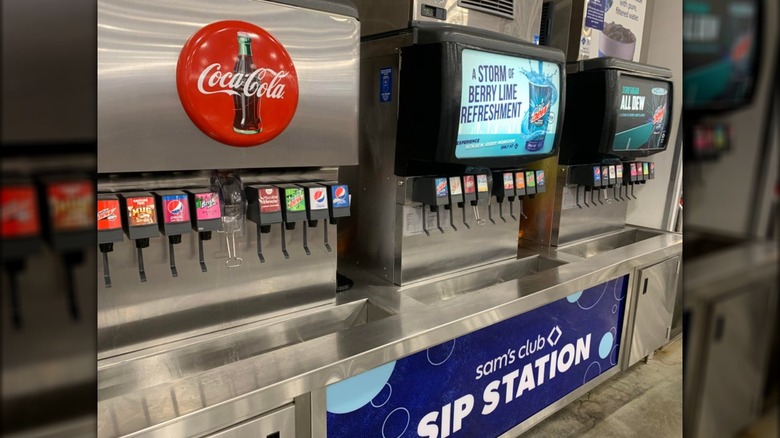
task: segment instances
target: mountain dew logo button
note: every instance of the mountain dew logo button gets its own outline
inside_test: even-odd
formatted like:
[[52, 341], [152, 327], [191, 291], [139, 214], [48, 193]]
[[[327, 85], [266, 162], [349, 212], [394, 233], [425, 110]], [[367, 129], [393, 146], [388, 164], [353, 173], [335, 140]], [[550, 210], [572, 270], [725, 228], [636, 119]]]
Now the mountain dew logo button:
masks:
[[535, 178], [535, 173], [532, 171], [528, 171], [530, 172], [526, 172], [526, 183], [528, 187], [535, 187], [536, 183]]
[[616, 172], [618, 180], [623, 178], [623, 167], [622, 165], [618, 165], [616, 168]]
[[286, 207], [288, 212], [301, 212], [305, 211], [306, 205], [304, 195], [304, 188], [286, 188], [285, 191]]

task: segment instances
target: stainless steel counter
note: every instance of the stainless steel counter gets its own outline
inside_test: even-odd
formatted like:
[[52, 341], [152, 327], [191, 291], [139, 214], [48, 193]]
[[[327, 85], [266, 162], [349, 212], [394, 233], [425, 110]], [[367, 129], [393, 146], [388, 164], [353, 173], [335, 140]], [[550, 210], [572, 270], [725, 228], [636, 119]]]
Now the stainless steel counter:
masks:
[[[325, 386], [440, 343], [475, 331], [562, 298], [575, 292], [679, 255], [682, 250], [682, 237], [678, 234], [629, 228], [620, 232], [625, 237], [601, 236], [612, 241], [610, 246], [596, 245], [599, 251], [582, 253], [579, 248], [541, 249], [521, 248], [522, 258], [466, 272], [400, 287], [356, 270], [342, 272], [355, 280], [355, 287], [338, 295], [333, 305], [291, 315], [282, 320], [257, 322], [210, 335], [98, 361], [98, 436], [203, 436], [292, 403], [297, 403], [296, 421], [316, 431], [317, 411], [323, 401]], [[298, 428], [296, 436], [309, 436], [308, 432]]]

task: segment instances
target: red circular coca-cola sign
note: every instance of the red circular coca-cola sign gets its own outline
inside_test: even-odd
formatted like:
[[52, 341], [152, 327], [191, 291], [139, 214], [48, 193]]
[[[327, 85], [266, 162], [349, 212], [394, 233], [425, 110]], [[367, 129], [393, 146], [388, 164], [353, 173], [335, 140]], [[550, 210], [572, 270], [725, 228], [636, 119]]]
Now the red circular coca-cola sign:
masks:
[[283, 132], [290, 123], [296, 111], [298, 100], [298, 78], [292, 59], [281, 43], [265, 30], [255, 25], [240, 21], [221, 21], [207, 25], [191, 36], [182, 49], [177, 65], [177, 88], [180, 99], [187, 114], [196, 126], [212, 138], [227, 145], [243, 147], [260, 145], [271, 140]]

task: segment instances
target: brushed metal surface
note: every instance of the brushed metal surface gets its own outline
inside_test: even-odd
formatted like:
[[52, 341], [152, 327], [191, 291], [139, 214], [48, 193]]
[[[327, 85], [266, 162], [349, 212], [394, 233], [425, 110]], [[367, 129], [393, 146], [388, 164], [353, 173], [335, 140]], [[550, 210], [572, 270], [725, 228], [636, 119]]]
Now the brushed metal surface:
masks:
[[[290, 402], [296, 397], [388, 362], [474, 331], [562, 298], [574, 292], [632, 272], [636, 269], [680, 254], [682, 244], [680, 235], [666, 233], [591, 257], [518, 278], [514, 278], [453, 297], [438, 300], [426, 299], [427, 305], [414, 297], [436, 296], [415, 288], [409, 289], [413, 296], [365, 271], [349, 268], [344, 271], [357, 282], [353, 289], [339, 294], [337, 301], [342, 304], [368, 299], [395, 314], [391, 316], [237, 361], [227, 361], [219, 367], [199, 367], [198, 357], [180, 358], [191, 365], [193, 372], [187, 377], [146, 386], [141, 382], [120, 387], [101, 386], [98, 392], [98, 436], [195, 436], [214, 432]], [[112, 367], [116, 376], [132, 370], [136, 366], [132, 360], [118, 363]], [[495, 274], [496, 270], [486, 269], [484, 277], [472, 274], [472, 280], [478, 283]], [[425, 287], [437, 290], [436, 281], [430, 281]], [[166, 366], [177, 369], [172, 357]], [[177, 401], [173, 403], [172, 390]]]
[[295, 417], [296, 413], [296, 406], [292, 405], [278, 409], [273, 412], [261, 415], [259, 418], [249, 420], [238, 425], [207, 436], [215, 438], [246, 438], [269, 437], [276, 433], [279, 438], [292, 438], [297, 436], [296, 431]]
[[[361, 23], [361, 32], [364, 36], [405, 29], [413, 22], [428, 22], [445, 24], [453, 24], [489, 30], [516, 37], [528, 42], [533, 42], [534, 36], [538, 35], [541, 22], [542, 0], [514, 0], [514, 19], [503, 17], [483, 11], [459, 5], [457, 0], [396, 0], [386, 1], [364, 0], [353, 0], [359, 11]], [[446, 20], [441, 20], [421, 15], [421, 9], [423, 5], [432, 6], [446, 10]]]
[[[776, 308], [778, 297], [778, 248], [775, 241], [743, 242], [686, 262], [683, 284], [684, 307], [687, 314], [686, 343], [684, 386], [684, 402], [687, 407], [684, 413], [684, 431], [686, 436], [701, 437], [708, 436], [713, 430], [726, 431], [739, 429], [755, 417], [754, 409], [759, 408], [763, 382], [771, 371], [766, 355], [778, 316], [767, 310]], [[722, 318], [722, 336], [715, 337], [716, 322]], [[716, 395], [714, 389], [721, 389]]]
[[695, 431], [691, 436], [702, 437], [721, 435], [734, 436], [758, 418], [761, 412], [765, 380], [772, 371], [767, 369], [769, 348], [775, 319], [772, 310], [776, 302], [777, 290], [776, 280], [745, 284], [743, 288], [733, 291], [732, 295], [712, 303], [703, 339], [705, 343], [700, 372], [696, 379], [699, 386], [698, 403], [691, 409], [696, 415], [692, 425]]
[[678, 282], [680, 257], [675, 257], [648, 267], [638, 269], [635, 285], [636, 306], [628, 366], [632, 365], [662, 346], [667, 342], [671, 325]]
[[588, 258], [604, 252], [656, 236], [664, 232], [657, 230], [653, 230], [641, 228], [628, 227], [615, 232], [605, 233], [593, 238], [586, 239], [558, 247], [558, 251], [584, 258]]
[[[138, 171], [345, 165], [357, 163], [359, 22], [355, 19], [259, 0], [226, 0], [216, 4], [206, 0], [157, 2], [150, 0], [99, 0], [98, 5], [98, 173]], [[218, 143], [199, 130], [184, 112], [177, 93], [175, 71], [181, 48], [191, 35], [210, 22], [238, 19], [255, 24], [269, 31], [289, 52], [296, 67], [299, 83], [299, 102], [295, 116], [285, 131], [273, 140], [258, 147], [238, 148]]]
[[[559, 166], [556, 179], [555, 204], [556, 210], [554, 215], [551, 236], [551, 244], [559, 246], [612, 231], [616, 231], [625, 228], [628, 203], [638, 201], [617, 200], [614, 195], [612, 189], [596, 190], [585, 195], [582, 187], [577, 187], [567, 182], [570, 166]], [[576, 192], [579, 188], [579, 206]]]
[[[105, 288], [100, 264], [95, 274], [98, 282], [97, 305], [98, 355], [101, 359], [289, 313], [332, 303], [335, 297], [337, 245], [336, 226], [320, 221], [316, 227], [306, 229], [310, 255], [306, 255], [303, 245], [304, 222], [297, 223], [295, 231], [285, 231], [285, 240], [290, 259], [285, 259], [281, 247], [282, 239], [281, 224], [272, 225], [272, 233], [261, 235], [265, 264], [259, 261], [256, 244], [257, 228], [255, 223], [245, 220], [236, 238], [237, 255], [243, 259], [243, 265], [237, 268], [227, 268], [227, 233], [213, 231], [212, 239], [203, 242], [207, 272], [202, 272], [198, 260], [198, 233], [192, 232], [182, 236], [182, 241], [174, 247], [178, 277], [172, 277], [169, 265], [168, 238], [162, 236], [150, 239], [150, 245], [142, 251], [148, 282], [140, 283], [134, 241], [127, 239], [114, 245], [113, 251], [108, 254], [112, 283], [112, 288]], [[208, 173], [196, 173], [180, 176], [157, 175], [136, 179], [122, 178], [101, 180], [99, 191], [149, 190], [208, 186]], [[263, 182], [306, 181], [338, 178], [335, 169], [314, 169], [309, 172], [241, 173], [245, 185]], [[326, 228], [332, 251], [328, 251], [324, 244]]]

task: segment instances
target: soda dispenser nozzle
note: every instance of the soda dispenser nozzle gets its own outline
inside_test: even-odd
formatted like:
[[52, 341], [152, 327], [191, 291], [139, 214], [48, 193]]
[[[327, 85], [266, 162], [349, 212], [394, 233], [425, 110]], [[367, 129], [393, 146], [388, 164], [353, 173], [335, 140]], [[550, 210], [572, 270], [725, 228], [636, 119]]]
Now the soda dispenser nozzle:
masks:
[[143, 249], [148, 247], [150, 238], [159, 236], [157, 224], [157, 216], [155, 200], [151, 193], [143, 192], [120, 194], [119, 196], [122, 213], [122, 225], [126, 235], [131, 239], [135, 241], [140, 281], [145, 283], [147, 280], [144, 266], [143, 255]]
[[191, 220], [190, 205], [187, 194], [181, 191], [160, 191], [154, 193], [155, 197], [157, 210], [159, 215], [158, 220], [160, 230], [164, 235], [168, 237], [168, 243], [170, 267], [172, 277], [178, 277], [178, 273], [175, 260], [175, 245], [181, 244], [181, 235], [190, 232], [191, 228]]
[[34, 184], [20, 181], [17, 185], [4, 182], [0, 190], [0, 210], [2, 214], [0, 230], [2, 242], [0, 249], [4, 269], [9, 277], [9, 292], [11, 316], [12, 322], [15, 329], [22, 329], [23, 321], [19, 296], [18, 274], [25, 270], [25, 258], [39, 252], [41, 244], [40, 233], [41, 229], [36, 190]]
[[48, 217], [46, 232], [48, 240], [54, 250], [60, 254], [64, 268], [70, 316], [74, 320], [80, 320], [80, 312], [77, 300], [75, 280], [73, 272], [77, 266], [83, 263], [85, 247], [95, 237], [96, 216], [95, 212], [96, 204], [94, 181], [85, 177], [76, 177], [70, 175], [62, 177], [46, 177], [41, 180], [42, 184], [45, 189], [45, 201], [43, 205]]
[[97, 237], [99, 249], [102, 255], [103, 272], [105, 287], [109, 289], [112, 285], [110, 275], [108, 253], [113, 252], [113, 243], [123, 241], [122, 226], [120, 202], [116, 195], [108, 194], [100, 194], [97, 198], [97, 225], [98, 235]]
[[457, 205], [462, 207], [463, 201], [463, 191], [461, 177], [456, 176], [448, 178], [449, 188], [449, 202], [444, 208], [449, 211], [450, 225], [454, 231], [458, 231], [458, 230], [454, 223], [453, 205]]
[[[245, 189], [248, 205], [248, 219], [256, 223], [257, 231], [257, 252], [258, 258], [261, 263], [265, 263], [265, 258], [263, 254], [262, 235], [271, 233], [271, 224], [280, 224], [283, 222], [280, 192], [279, 188], [271, 186], [250, 186]], [[281, 245], [285, 245], [284, 238]]]
[[242, 233], [246, 207], [242, 182], [238, 171], [234, 170], [217, 170], [213, 172], [211, 179], [211, 189], [219, 194], [221, 213], [221, 218], [225, 235], [228, 257], [225, 263], [226, 267], [231, 268], [240, 267], [243, 263], [243, 259], [237, 255], [236, 238], [236, 233]]
[[448, 178], [444, 177], [422, 177], [414, 180], [413, 185], [412, 201], [423, 203], [422, 219], [423, 229], [426, 235], [431, 235], [427, 228], [427, 209], [436, 214], [436, 219], [437, 229], [442, 233], [444, 233], [440, 218], [440, 205], [449, 205], [449, 189]]
[[299, 184], [304, 189], [305, 195], [307, 201], [306, 206], [306, 216], [309, 228], [316, 228], [318, 224], [322, 219], [324, 231], [324, 246], [328, 252], [332, 252], [328, 239], [328, 230], [329, 208], [328, 198], [327, 194], [328, 188], [321, 184], [313, 183]]
[[[293, 231], [297, 222], [306, 222], [307, 218], [306, 215], [307, 205], [305, 194], [305, 190], [301, 187], [294, 185], [283, 185], [279, 187], [281, 197], [284, 201], [282, 212], [284, 223], [282, 227], [282, 250], [286, 259], [290, 257], [287, 250], [285, 230]], [[311, 254], [308, 246], [308, 232], [305, 223], [303, 227], [303, 248], [307, 256]]]
[[222, 231], [221, 210], [221, 205], [218, 194], [210, 189], [186, 190], [190, 213], [190, 221], [192, 229], [198, 233], [198, 246], [199, 262], [202, 272], [207, 272], [207, 267], [205, 261], [203, 245], [203, 241], [211, 240], [213, 231]]

